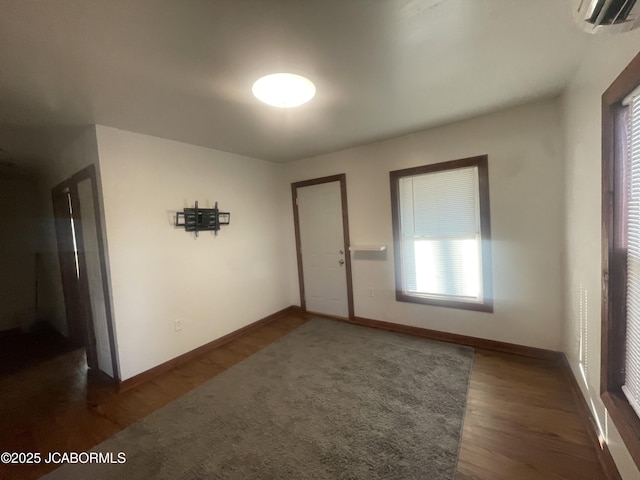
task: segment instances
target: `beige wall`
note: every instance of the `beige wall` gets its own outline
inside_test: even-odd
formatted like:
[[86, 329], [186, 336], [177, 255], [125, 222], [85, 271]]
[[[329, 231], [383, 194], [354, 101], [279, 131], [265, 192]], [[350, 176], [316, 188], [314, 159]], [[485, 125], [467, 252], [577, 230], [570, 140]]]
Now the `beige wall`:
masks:
[[[288, 253], [283, 244], [289, 233], [282, 230], [281, 166], [255, 159], [98, 125], [97, 132], [105, 210], [106, 232], [110, 256], [111, 281], [121, 375], [125, 379], [233, 331], [290, 305], [286, 280], [283, 270]], [[216, 200], [223, 211], [231, 211], [231, 225], [223, 227], [217, 237], [211, 232], [203, 232], [197, 240], [193, 234], [173, 226], [176, 211], [193, 205], [196, 199], [202, 207], [213, 207]], [[174, 326], [175, 319], [182, 319], [183, 331], [175, 332]]]
[[640, 44], [640, 30], [622, 35], [595, 37], [583, 63], [562, 98], [565, 141], [566, 171], [565, 199], [566, 205], [566, 320], [564, 349], [580, 385], [600, 424], [619, 469], [625, 479], [640, 479], [640, 475], [622, 442], [599, 397], [600, 379], [601, 244], [601, 95], [638, 51]]
[[[563, 172], [561, 126], [558, 104], [555, 100], [548, 100], [390, 140], [300, 161], [286, 165], [286, 183], [345, 172], [347, 177], [350, 235], [352, 244], [387, 244], [387, 252], [378, 259], [360, 259], [352, 257], [355, 312], [357, 316], [496, 340], [557, 350], [561, 348], [563, 301], [562, 241], [563, 237]], [[395, 292], [389, 181], [389, 171], [397, 169], [473, 156], [488, 153], [489, 165], [495, 307], [493, 314], [397, 302]], [[292, 208], [289, 203], [286, 214], [289, 221], [289, 292], [292, 303], [299, 303], [297, 274], [293, 242]], [[368, 288], [374, 288], [374, 298], [368, 296]]]

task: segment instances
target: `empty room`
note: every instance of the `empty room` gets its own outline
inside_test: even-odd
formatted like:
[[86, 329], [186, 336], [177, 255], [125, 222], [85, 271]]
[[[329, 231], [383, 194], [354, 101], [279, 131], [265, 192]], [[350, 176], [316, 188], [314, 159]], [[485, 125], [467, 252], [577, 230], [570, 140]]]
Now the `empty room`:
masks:
[[114, 0], [0, 0], [0, 479], [213, 479], [640, 480], [640, 0]]

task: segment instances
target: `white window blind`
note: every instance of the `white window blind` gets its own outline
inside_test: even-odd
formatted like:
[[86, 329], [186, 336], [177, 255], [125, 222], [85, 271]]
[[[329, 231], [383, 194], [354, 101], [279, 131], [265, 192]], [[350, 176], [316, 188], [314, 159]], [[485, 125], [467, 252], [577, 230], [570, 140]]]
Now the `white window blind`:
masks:
[[481, 241], [479, 203], [478, 168], [476, 166], [433, 172], [400, 178], [399, 184], [400, 221], [402, 244], [402, 263], [403, 289], [405, 293], [439, 297], [455, 297], [472, 301], [482, 299], [481, 274]]
[[622, 387], [623, 392], [636, 412], [640, 417], [640, 95], [636, 95], [623, 103], [627, 105], [626, 114], [626, 159], [627, 199], [627, 316], [625, 370], [625, 383]]

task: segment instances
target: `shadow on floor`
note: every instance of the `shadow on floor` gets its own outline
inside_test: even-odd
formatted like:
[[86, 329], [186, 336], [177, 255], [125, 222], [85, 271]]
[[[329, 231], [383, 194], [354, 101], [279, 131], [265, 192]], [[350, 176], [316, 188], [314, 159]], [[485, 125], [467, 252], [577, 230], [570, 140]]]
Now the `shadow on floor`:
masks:
[[29, 332], [14, 330], [0, 332], [0, 376], [8, 375], [71, 351], [76, 348], [63, 336], [52, 328], [39, 328]]

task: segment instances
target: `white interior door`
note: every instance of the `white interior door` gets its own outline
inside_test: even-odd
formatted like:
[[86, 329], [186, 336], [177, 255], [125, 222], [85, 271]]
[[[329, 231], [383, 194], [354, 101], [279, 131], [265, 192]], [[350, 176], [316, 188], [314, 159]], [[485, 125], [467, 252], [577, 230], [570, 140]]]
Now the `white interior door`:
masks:
[[348, 318], [347, 282], [344, 245], [341, 190], [339, 181], [325, 183], [297, 188], [297, 201], [305, 301], [307, 311]]

